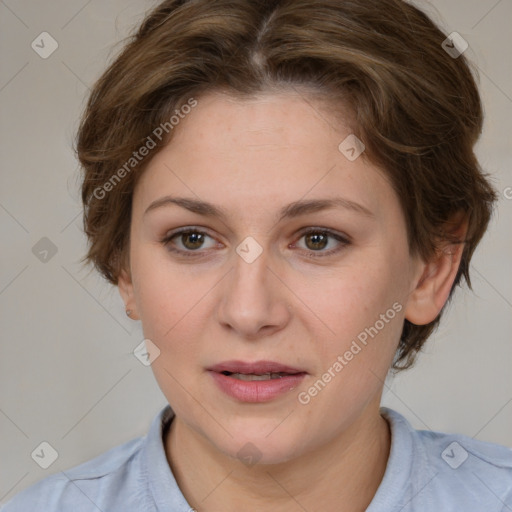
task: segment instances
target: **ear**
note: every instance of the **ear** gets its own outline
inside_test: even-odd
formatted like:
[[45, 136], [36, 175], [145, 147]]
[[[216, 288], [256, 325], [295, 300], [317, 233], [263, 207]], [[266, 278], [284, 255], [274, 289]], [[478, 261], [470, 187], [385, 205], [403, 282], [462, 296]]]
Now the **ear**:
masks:
[[134, 292], [134, 288], [132, 280], [130, 271], [123, 268], [120, 273], [118, 279], [118, 286], [119, 292], [122, 298], [125, 305], [125, 309], [131, 311], [130, 318], [134, 320], [140, 320], [135, 299]]
[[430, 323], [436, 318], [446, 302], [459, 268], [465, 244], [464, 240], [467, 233], [468, 219], [464, 212], [459, 212], [444, 227], [443, 234], [460, 241], [456, 243], [445, 240], [439, 243], [439, 247], [432, 258], [427, 262], [422, 261], [419, 265], [418, 270], [419, 277], [416, 281], [415, 288], [409, 296], [405, 310], [405, 318], [415, 325], [424, 325]]

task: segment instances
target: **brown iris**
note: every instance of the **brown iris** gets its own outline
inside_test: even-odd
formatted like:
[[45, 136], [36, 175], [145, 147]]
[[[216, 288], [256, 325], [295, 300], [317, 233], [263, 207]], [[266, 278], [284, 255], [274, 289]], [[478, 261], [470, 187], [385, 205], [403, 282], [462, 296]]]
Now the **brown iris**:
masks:
[[[327, 245], [328, 239], [328, 235], [324, 233], [309, 233], [305, 235], [306, 245], [308, 245], [308, 248], [315, 250], [319, 249], [323, 249]], [[313, 247], [309, 246], [308, 241], [312, 241]]]
[[[186, 233], [182, 233], [181, 238], [183, 245], [188, 249], [194, 250], [200, 248], [204, 242], [204, 235], [200, 233], [196, 232], [188, 232]], [[186, 239], [190, 240], [190, 244], [185, 243]]]

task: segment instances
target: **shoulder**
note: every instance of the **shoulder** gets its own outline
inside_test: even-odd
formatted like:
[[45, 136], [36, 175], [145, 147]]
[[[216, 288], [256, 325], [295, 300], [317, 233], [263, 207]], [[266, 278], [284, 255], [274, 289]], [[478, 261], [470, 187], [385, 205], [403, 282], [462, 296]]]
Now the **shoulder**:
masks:
[[0, 507], [0, 512], [25, 512], [31, 510], [44, 510], [45, 512], [64, 511], [82, 512], [96, 510], [114, 510], [107, 505], [111, 501], [119, 497], [119, 491], [129, 483], [130, 477], [135, 478], [137, 462], [145, 437], [140, 437], [115, 447], [84, 463], [63, 471], [50, 475], [17, 494], [9, 501]]
[[416, 481], [416, 491], [423, 495], [428, 502], [442, 505], [447, 503], [464, 507], [467, 512], [474, 510], [499, 511], [512, 508], [512, 449], [498, 444], [482, 441], [460, 434], [426, 430], [414, 430], [405, 418], [395, 411], [385, 408], [387, 417], [391, 420], [393, 430], [401, 437], [409, 437], [411, 444], [411, 480]]

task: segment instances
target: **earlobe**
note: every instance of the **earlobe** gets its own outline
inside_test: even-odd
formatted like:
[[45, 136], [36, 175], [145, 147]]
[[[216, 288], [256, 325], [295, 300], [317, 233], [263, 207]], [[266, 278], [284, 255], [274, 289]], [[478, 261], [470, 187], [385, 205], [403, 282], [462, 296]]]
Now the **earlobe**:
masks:
[[453, 283], [457, 275], [465, 245], [463, 241], [467, 231], [467, 220], [458, 216], [455, 229], [449, 229], [449, 236], [457, 238], [460, 242], [443, 242], [436, 252], [433, 258], [427, 263], [423, 262], [420, 266], [421, 276], [414, 281], [415, 286], [409, 296], [405, 310], [405, 318], [410, 322], [417, 325], [425, 325], [435, 320], [448, 299]]
[[134, 289], [132, 279], [130, 274], [126, 269], [122, 269], [119, 275], [118, 280], [118, 286], [119, 292], [125, 305], [126, 313], [130, 318], [135, 320], [139, 320], [136, 302], [135, 303]]

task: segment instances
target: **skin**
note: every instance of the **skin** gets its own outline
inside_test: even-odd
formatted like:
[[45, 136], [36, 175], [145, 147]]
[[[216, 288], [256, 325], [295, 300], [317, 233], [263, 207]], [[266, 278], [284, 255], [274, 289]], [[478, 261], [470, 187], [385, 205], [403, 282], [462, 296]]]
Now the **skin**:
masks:
[[[404, 318], [421, 325], [433, 321], [446, 301], [460, 261], [462, 245], [439, 253], [427, 263], [409, 254], [404, 215], [385, 174], [363, 155], [351, 163], [337, 147], [352, 132], [348, 126], [333, 120], [319, 102], [292, 91], [272, 91], [247, 101], [214, 91], [198, 99], [198, 105], [176, 126], [173, 140], [150, 161], [134, 192], [128, 264], [119, 277], [119, 291], [133, 319], [141, 319], [144, 333], [161, 351], [151, 366], [158, 383], [176, 414], [164, 442], [169, 464], [188, 503], [198, 510], [326, 510], [365, 511], [384, 476], [390, 445], [390, 427], [378, 411], [384, 382], [396, 350]], [[222, 393], [206, 370], [209, 365], [232, 359], [249, 361], [272, 360], [308, 371], [300, 386], [266, 403], [244, 404]], [[349, 347], [358, 334], [371, 326], [397, 301], [402, 309], [307, 405], [299, 403], [298, 394], [312, 386]], [[279, 209], [297, 200], [342, 197], [368, 208], [371, 216], [350, 209], [338, 208], [318, 211], [278, 222]], [[200, 215], [171, 203], [145, 212], [152, 202], [168, 195], [204, 200], [226, 209], [226, 219]], [[352, 241], [347, 246], [330, 237], [326, 246], [301, 232], [307, 227], [330, 229]], [[263, 248], [260, 256], [249, 264], [236, 253], [237, 246], [249, 235]], [[199, 228], [207, 233], [202, 244], [181, 235], [163, 244], [163, 237], [181, 227]], [[237, 458], [237, 452], [250, 441], [262, 458], [250, 467]], [[169, 247], [203, 255], [188, 258], [169, 251]], [[341, 250], [332, 255], [313, 257], [337, 247]]]

